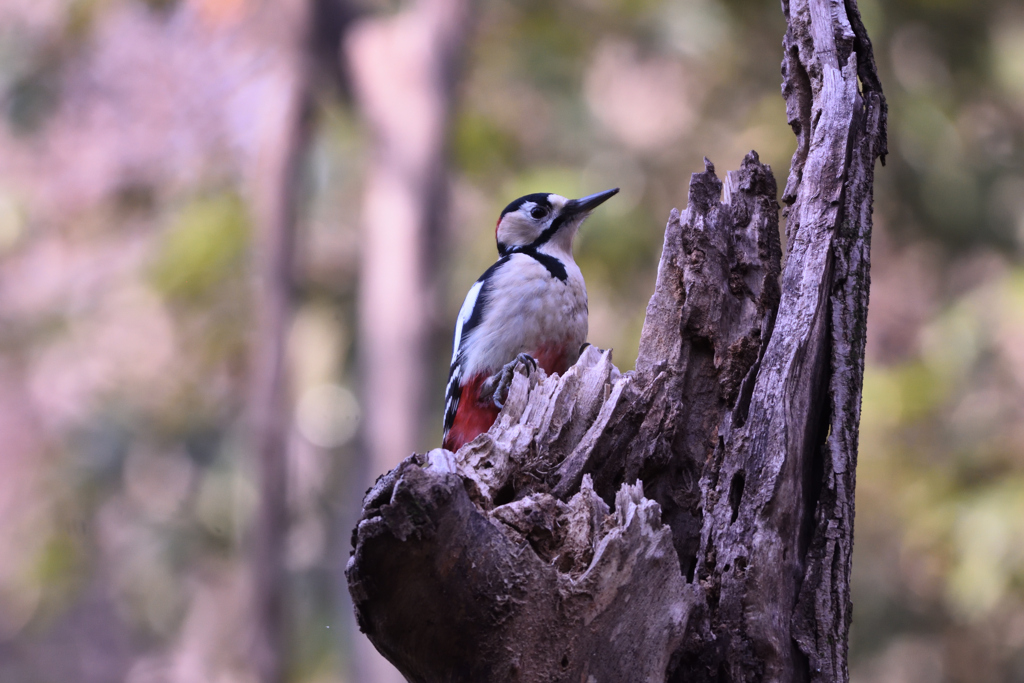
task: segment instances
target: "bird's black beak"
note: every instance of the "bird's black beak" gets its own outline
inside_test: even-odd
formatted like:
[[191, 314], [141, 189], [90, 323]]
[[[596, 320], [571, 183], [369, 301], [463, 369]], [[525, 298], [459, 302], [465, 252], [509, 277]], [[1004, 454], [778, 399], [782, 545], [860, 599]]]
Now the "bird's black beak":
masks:
[[615, 188], [570, 201], [563, 211], [563, 213], [580, 214], [589, 212], [619, 192], [619, 188]]

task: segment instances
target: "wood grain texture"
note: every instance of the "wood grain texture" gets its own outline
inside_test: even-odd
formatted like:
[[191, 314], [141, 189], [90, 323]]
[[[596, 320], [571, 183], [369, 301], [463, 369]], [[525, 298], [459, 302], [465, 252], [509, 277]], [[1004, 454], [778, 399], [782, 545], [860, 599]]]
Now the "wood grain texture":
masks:
[[380, 480], [367, 496], [347, 573], [360, 624], [380, 650], [412, 681], [845, 681], [856, 456], [869, 282], [869, 255], [874, 161], [885, 152], [885, 109], [869, 44], [853, 0], [789, 0], [783, 90], [798, 145], [786, 188], [788, 257], [782, 268], [775, 179], [753, 152], [721, 181], [710, 162], [691, 181], [687, 209], [670, 215], [654, 294], [648, 308], [635, 372], [619, 373], [607, 352], [591, 347], [564, 376], [518, 374], [494, 428], [454, 454], [440, 449], [412, 457]]

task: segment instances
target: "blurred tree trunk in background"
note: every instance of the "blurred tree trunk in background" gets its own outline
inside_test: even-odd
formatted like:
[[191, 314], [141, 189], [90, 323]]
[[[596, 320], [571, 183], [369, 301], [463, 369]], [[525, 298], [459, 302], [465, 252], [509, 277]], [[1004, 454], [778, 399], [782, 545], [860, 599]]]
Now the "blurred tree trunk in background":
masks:
[[[776, 180], [753, 152], [722, 182], [711, 164], [691, 179], [688, 209], [669, 218], [655, 292], [648, 307], [635, 373], [619, 374], [608, 354], [591, 347], [563, 377], [518, 375], [492, 432], [453, 454], [440, 449], [407, 458], [368, 492], [347, 573], [361, 628], [410, 681], [501, 681], [846, 682], [854, 492], [867, 314], [874, 164], [886, 151], [885, 107], [871, 47], [854, 0], [783, 0], [786, 17], [783, 94], [798, 143], [786, 188], [788, 259], [782, 271]], [[380, 414], [381, 430], [391, 427], [390, 413]]]
[[345, 51], [356, 101], [371, 136], [373, 146], [362, 211], [362, 251], [359, 315], [365, 446], [370, 455], [372, 477], [389, 470], [421, 444], [427, 408], [428, 352], [438, 289], [436, 267], [448, 197], [447, 153], [457, 77], [471, 18], [472, 0], [417, 0], [398, 14], [356, 22], [346, 38]]
[[259, 683], [280, 683], [284, 681], [287, 662], [286, 568], [288, 444], [291, 421], [291, 406], [286, 364], [286, 341], [293, 308], [295, 240], [302, 160], [309, 143], [311, 101], [309, 48], [311, 3], [306, 0], [289, 0], [264, 4], [257, 24], [274, 56], [275, 72], [274, 87], [279, 96], [265, 98], [266, 105], [259, 113], [259, 148], [248, 180], [254, 224], [255, 333], [252, 358], [250, 399], [251, 439], [258, 459], [259, 503], [252, 536], [254, 611], [252, 661]]
[[[472, 0], [418, 0], [397, 14], [357, 21], [345, 35], [343, 55], [359, 112], [373, 141], [362, 209], [362, 244], [358, 310], [359, 348], [363, 417], [364, 486], [422, 445], [428, 411], [431, 349], [438, 292], [437, 257], [443, 238], [449, 191], [447, 156], [457, 80], [471, 22]], [[380, 657], [361, 636], [356, 642], [356, 670], [361, 683], [401, 680], [397, 672]]]
[[[285, 366], [285, 342], [290, 315], [300, 162], [308, 144], [312, 59], [330, 56], [333, 43], [335, 64], [349, 77], [360, 112], [372, 134], [373, 147], [363, 212], [363, 251], [360, 290], [360, 325], [367, 462], [357, 469], [366, 479], [392, 467], [419, 444], [427, 408], [427, 370], [437, 289], [434, 273], [448, 194], [446, 154], [459, 64], [470, 21], [470, 0], [423, 0], [394, 16], [356, 20], [350, 3], [293, 1], [264, 11], [267, 41], [280, 55], [280, 107], [262, 114], [264, 143], [252, 179], [255, 212], [258, 328], [254, 356], [252, 400], [253, 433], [260, 460], [260, 505], [255, 533], [255, 663], [262, 683], [281, 682], [287, 658], [284, 561], [287, 530], [287, 444], [290, 410]], [[361, 638], [355, 652], [358, 679], [365, 682], [396, 680], [399, 675], [368, 646], [360, 652]]]

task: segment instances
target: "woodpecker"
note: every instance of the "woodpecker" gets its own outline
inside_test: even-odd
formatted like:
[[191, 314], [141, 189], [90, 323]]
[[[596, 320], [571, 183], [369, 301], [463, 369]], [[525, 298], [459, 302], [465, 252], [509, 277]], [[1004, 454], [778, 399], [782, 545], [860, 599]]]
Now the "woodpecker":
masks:
[[453, 452], [490, 428], [503, 404], [518, 361], [526, 364], [528, 371], [539, 366], [549, 374], [565, 372], [578, 358], [588, 332], [587, 296], [583, 276], [572, 255], [572, 242], [579, 228], [592, 210], [620, 191], [616, 188], [573, 200], [555, 194], [537, 193], [523, 196], [510, 203], [500, 214], [495, 230], [499, 258], [471, 287], [457, 317], [445, 404], [443, 447]]

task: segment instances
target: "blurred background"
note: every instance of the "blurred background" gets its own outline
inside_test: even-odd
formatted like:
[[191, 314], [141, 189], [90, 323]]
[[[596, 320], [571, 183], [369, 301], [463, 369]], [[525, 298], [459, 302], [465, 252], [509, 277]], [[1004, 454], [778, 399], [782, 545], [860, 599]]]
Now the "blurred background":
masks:
[[[502, 206], [521, 194], [543, 190], [575, 197], [619, 185], [623, 192], [586, 222], [576, 249], [590, 292], [590, 342], [612, 348], [621, 369], [632, 369], [669, 209], [685, 205], [688, 178], [708, 155], [724, 173], [755, 148], [784, 184], [794, 144], [779, 92], [783, 16], [772, 0], [0, 0], [0, 683], [278, 683], [374, 683], [398, 680], [354, 628], [343, 573], [360, 496], [372, 479], [409, 454], [437, 446], [453, 319], [470, 284], [495, 259], [493, 225]], [[851, 666], [856, 683], [1024, 681], [1024, 7], [1016, 0], [860, 0], [890, 106], [890, 157], [877, 176], [872, 289], [858, 487]]]

